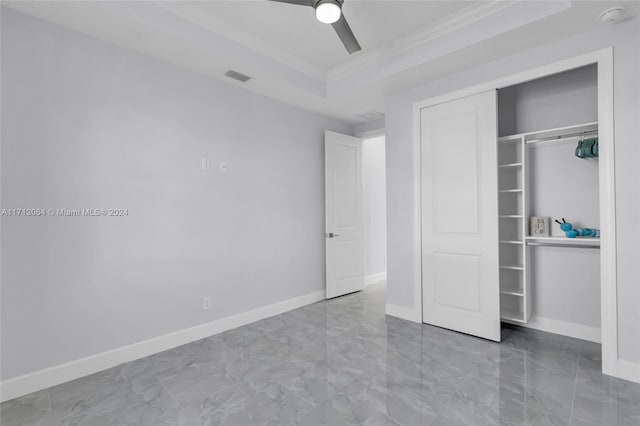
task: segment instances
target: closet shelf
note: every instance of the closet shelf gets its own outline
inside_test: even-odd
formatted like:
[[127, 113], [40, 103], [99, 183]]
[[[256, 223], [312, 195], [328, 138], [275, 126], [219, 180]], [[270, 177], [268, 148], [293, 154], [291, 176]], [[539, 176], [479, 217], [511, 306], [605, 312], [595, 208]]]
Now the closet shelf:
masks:
[[500, 193], [519, 193], [523, 192], [523, 189], [513, 188], [515, 189], [511, 189], [499, 190]]
[[524, 164], [520, 162], [516, 162], [514, 163], [500, 164], [499, 167], [503, 169], [514, 168], [522, 167], [523, 165]]
[[523, 270], [523, 266], [521, 265], [500, 265], [500, 269], [518, 270], [521, 271]]
[[524, 297], [524, 293], [521, 291], [503, 290], [501, 290], [500, 293], [503, 294], [507, 295], [520, 297]]
[[499, 143], [504, 144], [517, 143], [521, 143], [522, 141], [522, 136], [520, 135], [511, 135], [513, 136], [499, 137], [498, 139]]
[[520, 141], [523, 137], [527, 141], [552, 138], [558, 138], [573, 135], [579, 135], [583, 133], [593, 132], [598, 130], [598, 122], [589, 122], [580, 124], [543, 130], [505, 136], [498, 138], [499, 142], [507, 142]]
[[525, 236], [525, 242], [529, 243], [530, 242], [540, 246], [547, 245], [575, 247], [592, 247], [596, 248], [600, 246], [600, 238], [584, 237], [571, 238], [563, 237], [541, 237]]
[[519, 240], [500, 240], [499, 242], [502, 244], [508, 244], [519, 245], [523, 244], [523, 241]]
[[527, 323], [524, 319], [524, 314], [519, 312], [510, 312], [506, 311], [501, 314], [501, 319], [513, 322], [522, 323]]
[[516, 219], [520, 219], [524, 217], [521, 215], [499, 215], [499, 218], [505, 218]]

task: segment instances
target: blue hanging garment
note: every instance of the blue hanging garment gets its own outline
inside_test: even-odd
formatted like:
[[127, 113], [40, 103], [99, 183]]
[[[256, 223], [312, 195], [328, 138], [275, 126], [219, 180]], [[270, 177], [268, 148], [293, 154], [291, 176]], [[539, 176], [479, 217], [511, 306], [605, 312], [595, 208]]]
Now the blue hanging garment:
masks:
[[577, 146], [575, 150], [575, 156], [582, 158], [589, 158], [598, 157], [598, 138], [591, 138], [589, 139], [583, 139], [579, 141]]
[[581, 158], [582, 158], [581, 153], [582, 153], [581, 149], [582, 145], [582, 140], [579, 140], [575, 150], [575, 156]]

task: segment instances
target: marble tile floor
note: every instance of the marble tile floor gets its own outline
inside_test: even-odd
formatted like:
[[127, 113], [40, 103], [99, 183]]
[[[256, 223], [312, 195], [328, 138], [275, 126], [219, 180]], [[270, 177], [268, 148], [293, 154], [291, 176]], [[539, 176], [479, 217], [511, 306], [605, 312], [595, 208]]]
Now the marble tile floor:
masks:
[[306, 425], [469, 425], [640, 426], [640, 385], [600, 374], [600, 346], [592, 343], [516, 327], [503, 326], [503, 343], [499, 344], [434, 327], [412, 323], [384, 315], [385, 286], [373, 285], [362, 292], [315, 304], [7, 402], [0, 405], [1, 426], [99, 426]]

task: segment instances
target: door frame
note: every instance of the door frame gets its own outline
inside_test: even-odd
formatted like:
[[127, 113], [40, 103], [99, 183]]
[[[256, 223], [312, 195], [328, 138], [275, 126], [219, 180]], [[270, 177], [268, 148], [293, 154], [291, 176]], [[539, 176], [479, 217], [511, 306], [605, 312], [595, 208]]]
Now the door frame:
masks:
[[490, 90], [496, 90], [593, 64], [597, 65], [598, 121], [600, 144], [599, 163], [600, 228], [602, 232], [600, 254], [602, 373], [624, 378], [625, 374], [619, 366], [618, 349], [617, 283], [616, 214], [615, 194], [614, 127], [614, 93], [613, 46], [538, 67], [438, 96], [413, 103], [414, 210], [413, 215], [415, 229], [413, 245], [414, 283], [414, 307], [410, 315], [404, 316], [422, 324], [423, 313], [422, 298], [421, 184], [420, 111], [424, 108]]
[[[351, 293], [363, 290], [366, 286], [364, 271], [364, 249], [363, 182], [362, 156], [363, 142], [362, 138], [329, 130], [325, 130], [324, 135], [324, 161], [325, 183], [324, 187], [325, 205], [325, 291], [325, 298], [328, 299], [342, 296]], [[328, 190], [330, 187], [330, 181], [327, 169], [331, 147], [336, 145], [351, 146], [352, 143], [356, 150], [356, 175], [359, 180], [357, 199], [357, 203], [359, 207], [360, 228], [358, 233], [360, 244], [360, 260], [361, 264], [360, 273], [362, 287], [338, 294], [329, 290], [330, 274], [334, 274], [332, 281], [335, 277], [335, 256], [332, 264], [329, 260], [331, 254], [335, 255], [335, 247], [336, 239], [329, 237], [330, 233], [338, 231], [335, 225], [332, 230], [328, 222], [330, 216], [328, 212], [330, 205], [328, 195]], [[330, 135], [339, 139], [334, 143], [327, 143]], [[330, 238], [334, 244], [331, 246]], [[332, 247], [334, 251], [331, 253]]]

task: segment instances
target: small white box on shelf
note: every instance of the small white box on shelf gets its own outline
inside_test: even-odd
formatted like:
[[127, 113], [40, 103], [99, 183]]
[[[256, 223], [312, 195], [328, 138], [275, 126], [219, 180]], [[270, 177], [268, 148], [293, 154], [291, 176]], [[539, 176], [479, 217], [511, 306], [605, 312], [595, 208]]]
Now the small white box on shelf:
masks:
[[534, 237], [549, 237], [550, 233], [550, 228], [549, 230], [550, 222], [550, 217], [536, 217], [532, 216], [530, 220], [530, 235]]

